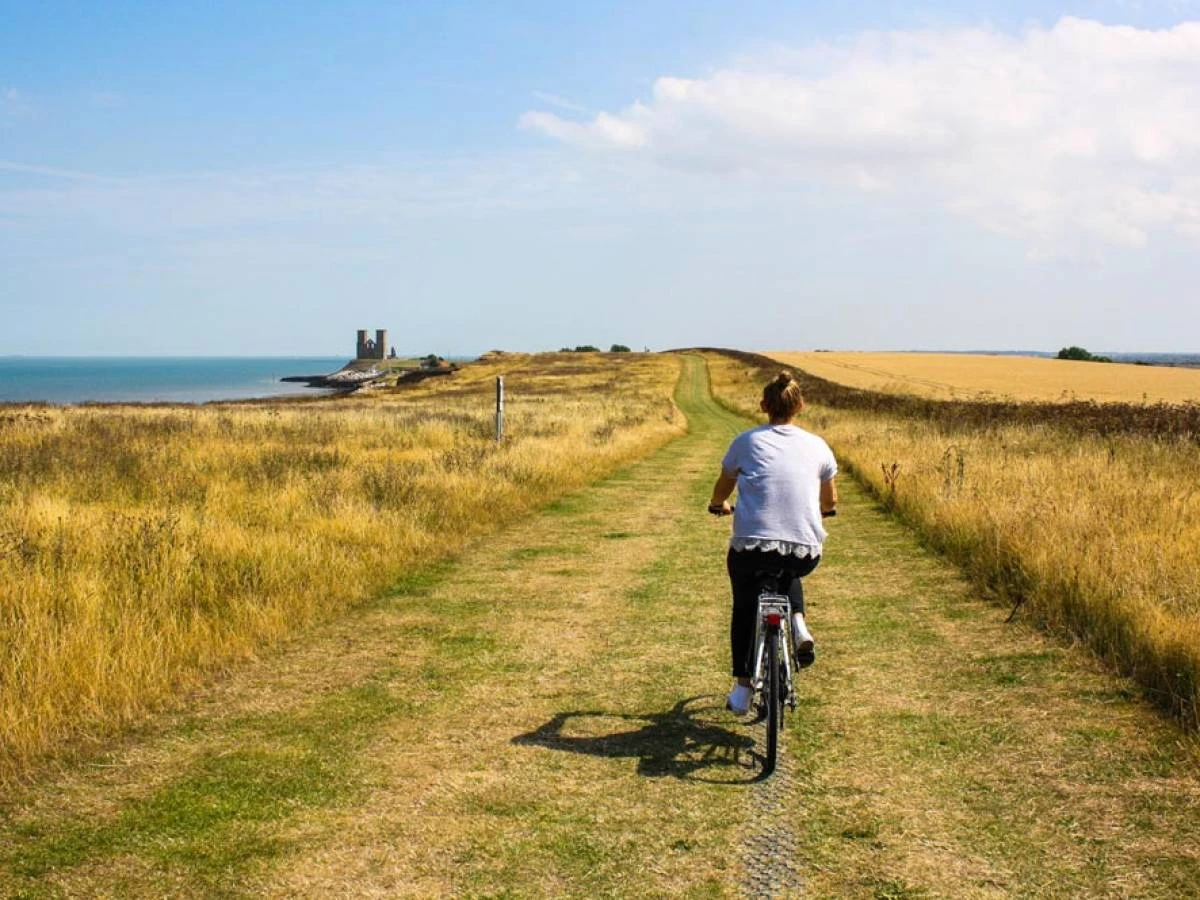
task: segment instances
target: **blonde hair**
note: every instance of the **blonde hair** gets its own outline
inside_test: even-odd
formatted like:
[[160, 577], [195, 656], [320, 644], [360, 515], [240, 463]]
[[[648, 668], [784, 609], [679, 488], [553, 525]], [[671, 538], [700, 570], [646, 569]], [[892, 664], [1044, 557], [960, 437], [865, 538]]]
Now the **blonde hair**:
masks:
[[790, 419], [798, 413], [804, 404], [800, 385], [793, 373], [783, 369], [773, 380], [764, 387], [762, 397], [763, 409], [773, 421]]

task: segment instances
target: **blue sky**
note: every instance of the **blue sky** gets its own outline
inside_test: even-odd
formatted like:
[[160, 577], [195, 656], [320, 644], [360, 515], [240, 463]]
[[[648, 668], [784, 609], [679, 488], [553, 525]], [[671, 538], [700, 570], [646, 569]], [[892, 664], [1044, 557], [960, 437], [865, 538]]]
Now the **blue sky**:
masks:
[[1197, 350], [1200, 134], [1192, 121], [1200, 94], [1200, 11], [1194, 3], [818, 4], [676, 3], [2, 4], [0, 22], [0, 354], [320, 354], [346, 351], [357, 328], [387, 327], [403, 352], [475, 353], [492, 347], [536, 349], [575, 343], [869, 349], [1054, 348], [1072, 342], [1099, 349]]

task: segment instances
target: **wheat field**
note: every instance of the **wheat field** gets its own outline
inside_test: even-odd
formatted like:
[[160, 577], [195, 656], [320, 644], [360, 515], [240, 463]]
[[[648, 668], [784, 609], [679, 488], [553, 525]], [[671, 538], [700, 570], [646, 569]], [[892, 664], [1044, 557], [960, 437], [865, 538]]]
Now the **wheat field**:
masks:
[[1200, 369], [1176, 368], [1010, 356], [922, 353], [768, 351], [763, 354], [822, 379], [861, 389], [942, 399], [1044, 401], [1092, 400], [1097, 402], [1176, 403], [1200, 401]]
[[[1059, 428], [1054, 423], [965, 425], [812, 404], [800, 423], [827, 438], [842, 464], [871, 488], [880, 500], [1007, 603], [1022, 604], [1024, 612], [1055, 631], [1083, 641], [1121, 671], [1136, 677], [1153, 697], [1192, 726], [1200, 726], [1200, 567], [1200, 448], [1194, 440], [1129, 435], [1089, 436]], [[714, 353], [711, 357], [714, 390], [725, 403], [750, 415], [756, 410], [762, 383], [780, 367], [748, 366], [745, 361]]]
[[[407, 574], [458, 551], [480, 533], [598, 477], [669, 439], [685, 427], [671, 400], [679, 360], [645, 355], [548, 354], [540, 356], [501, 355], [413, 387], [339, 399], [179, 407], [1, 407], [0, 419], [0, 784], [44, 755], [103, 738], [210, 674], [346, 607], [377, 597]], [[508, 395], [505, 442], [494, 441], [493, 382], [504, 373]]]

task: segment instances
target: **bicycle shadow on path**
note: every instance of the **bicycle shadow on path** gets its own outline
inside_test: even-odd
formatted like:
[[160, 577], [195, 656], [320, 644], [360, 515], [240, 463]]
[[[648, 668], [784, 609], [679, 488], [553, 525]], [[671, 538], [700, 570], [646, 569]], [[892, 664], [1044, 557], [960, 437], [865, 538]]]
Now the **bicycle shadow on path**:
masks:
[[676, 702], [666, 713], [624, 714], [590, 710], [561, 712], [532, 732], [514, 737], [510, 743], [609, 758], [634, 758], [638, 760], [637, 773], [645, 778], [669, 777], [709, 783], [744, 784], [759, 780], [762, 762], [754, 752], [754, 739], [731, 728], [722, 698], [700, 695]]

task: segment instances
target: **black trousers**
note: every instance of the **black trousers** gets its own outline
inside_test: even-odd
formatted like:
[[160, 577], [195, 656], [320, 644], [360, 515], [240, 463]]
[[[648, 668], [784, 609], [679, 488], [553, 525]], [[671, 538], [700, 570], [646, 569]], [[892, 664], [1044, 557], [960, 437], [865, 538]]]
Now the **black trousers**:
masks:
[[785, 571], [791, 576], [790, 583], [783, 585], [789, 598], [792, 612], [804, 613], [805, 609], [801, 578], [811, 573], [819, 563], [820, 557], [802, 558], [773, 551], [746, 550], [740, 551], [730, 549], [727, 556], [727, 565], [732, 591], [732, 608], [730, 632], [733, 677], [749, 677], [756, 623], [755, 619], [759, 589], [757, 573], [761, 571]]

